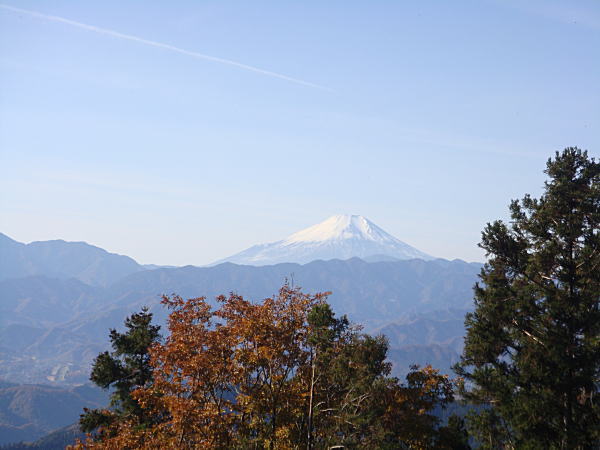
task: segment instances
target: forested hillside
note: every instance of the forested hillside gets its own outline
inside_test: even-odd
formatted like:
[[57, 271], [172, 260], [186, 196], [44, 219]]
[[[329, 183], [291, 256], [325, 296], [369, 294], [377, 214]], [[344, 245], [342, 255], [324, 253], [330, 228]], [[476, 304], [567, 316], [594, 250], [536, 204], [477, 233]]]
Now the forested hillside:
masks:
[[[471, 306], [472, 286], [482, 265], [446, 260], [425, 261], [419, 260], [367, 263], [358, 259], [345, 260], [317, 261], [305, 265], [291, 264], [257, 267], [228, 264], [204, 268], [192, 267], [146, 270], [125, 276], [108, 287], [90, 286], [78, 280], [55, 279], [43, 276], [4, 280], [0, 285], [3, 293], [0, 299], [0, 357], [5, 363], [0, 366], [0, 377], [10, 381], [36, 383], [44, 382], [69, 383], [87, 381], [90, 364], [94, 356], [107, 346], [106, 330], [121, 323], [123, 318], [145, 305], [149, 306], [160, 323], [164, 323], [166, 312], [159, 304], [161, 294], [175, 293], [187, 297], [205, 295], [212, 302], [217, 295], [232, 291], [254, 298], [264, 298], [273, 294], [286, 279], [309, 292], [332, 291], [329, 301], [334, 309], [365, 325], [367, 331], [382, 330], [388, 325], [392, 347], [400, 357], [405, 345], [436, 345], [436, 351], [418, 352], [418, 363], [453, 361], [460, 350], [461, 314]], [[422, 314], [427, 314], [427, 328], [411, 325], [420, 320]], [[400, 338], [402, 333], [411, 335], [412, 342]], [[430, 360], [425, 355], [441, 355], [439, 360]], [[399, 373], [406, 373], [404, 361]], [[419, 329], [418, 337], [412, 333]], [[448, 326], [453, 336], [448, 336]]]
[[32, 441], [54, 430], [71, 424], [78, 419], [83, 407], [93, 408], [104, 407], [107, 403], [108, 397], [107, 393], [96, 387], [92, 387], [88, 385], [69, 388], [63, 388], [44, 385], [20, 385], [0, 382], [0, 444], [22, 441]]

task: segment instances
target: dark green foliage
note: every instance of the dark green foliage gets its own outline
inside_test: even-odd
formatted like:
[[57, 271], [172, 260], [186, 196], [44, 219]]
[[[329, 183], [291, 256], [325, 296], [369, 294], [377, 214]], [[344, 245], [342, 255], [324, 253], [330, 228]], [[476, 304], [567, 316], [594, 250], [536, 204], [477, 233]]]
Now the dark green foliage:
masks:
[[461, 417], [457, 415], [451, 415], [446, 426], [440, 428], [436, 448], [442, 449], [461, 450], [471, 450], [471, 446], [469, 444], [469, 434], [467, 431], [465, 424], [465, 420]]
[[[389, 377], [391, 366], [386, 360], [388, 345], [384, 336], [375, 337], [360, 333], [360, 329], [351, 325], [346, 317], [336, 319], [329, 305], [325, 303], [316, 306], [309, 314], [308, 321], [313, 331], [308, 341], [312, 348], [312, 364], [314, 391], [312, 395], [312, 414], [308, 421], [311, 430], [308, 448], [329, 448], [340, 444], [347, 448], [408, 448], [414, 446], [430, 446], [442, 438], [438, 433], [439, 420], [431, 413], [435, 407], [444, 408], [452, 399], [452, 388], [450, 380], [430, 368], [420, 369], [416, 366], [412, 367], [405, 384], [400, 384], [398, 379]], [[444, 442], [454, 439], [459, 440], [449, 428], [445, 433]]]
[[354, 447], [364, 440], [364, 434], [373, 431], [374, 420], [383, 413], [375, 409], [375, 398], [379, 393], [380, 385], [389, 373], [389, 363], [385, 363], [387, 344], [384, 339], [360, 334], [351, 327], [345, 315], [337, 320], [327, 302], [316, 306], [309, 314], [308, 321], [314, 331], [308, 340], [312, 346], [314, 378], [314, 409], [313, 413], [314, 445], [318, 448], [335, 444]]
[[116, 417], [113, 413], [107, 410], [97, 409], [92, 409], [84, 408], [84, 414], [81, 414], [80, 417], [79, 424], [81, 431], [86, 432], [91, 432], [97, 429], [102, 427], [106, 427], [113, 423]]
[[480, 444], [480, 448], [484, 450], [492, 450], [500, 448], [514, 448], [513, 438], [508, 427], [506, 422], [501, 418], [496, 409], [492, 408], [485, 408], [478, 411], [473, 409], [467, 416], [468, 424], [467, 428], [468, 434]]
[[144, 411], [140, 406], [131, 396], [131, 392], [138, 387], [148, 386], [152, 381], [152, 370], [149, 352], [151, 345], [159, 341], [160, 337], [159, 332], [160, 326], [152, 325], [152, 315], [145, 306], [140, 312], [133, 314], [125, 320], [126, 332], [120, 333], [114, 329], [110, 329], [110, 338], [113, 351], [100, 353], [94, 362], [90, 378], [95, 384], [105, 389], [112, 388], [110, 410], [92, 410], [86, 409], [80, 418], [80, 426], [83, 432], [90, 432], [102, 427], [106, 427], [114, 421], [134, 415], [139, 418], [140, 424], [148, 423], [152, 419], [144, 416]]
[[466, 318], [467, 333], [463, 357], [456, 369], [471, 390], [465, 393], [467, 399], [490, 407], [471, 417], [469, 427], [485, 448], [588, 448], [599, 443], [600, 435], [600, 405], [594, 398], [599, 391], [600, 348], [600, 164], [578, 149], [569, 147], [548, 161], [545, 173], [550, 177], [539, 200], [527, 195], [520, 201], [513, 201], [510, 206], [511, 222], [495, 221], [484, 229], [480, 246], [487, 252], [488, 260], [480, 275], [481, 283], [475, 286], [475, 311]]

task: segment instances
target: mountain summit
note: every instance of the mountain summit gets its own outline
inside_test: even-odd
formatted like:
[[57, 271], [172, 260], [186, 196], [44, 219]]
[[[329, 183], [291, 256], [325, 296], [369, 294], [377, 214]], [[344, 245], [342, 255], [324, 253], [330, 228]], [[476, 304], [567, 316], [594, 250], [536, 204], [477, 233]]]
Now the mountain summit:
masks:
[[256, 245], [215, 263], [231, 262], [238, 264], [261, 266], [289, 262], [304, 264], [315, 260], [346, 259], [357, 257], [370, 261], [419, 259], [430, 260], [434, 258], [426, 254], [394, 237], [361, 215], [335, 215], [320, 223], [297, 232], [283, 240], [271, 243]]

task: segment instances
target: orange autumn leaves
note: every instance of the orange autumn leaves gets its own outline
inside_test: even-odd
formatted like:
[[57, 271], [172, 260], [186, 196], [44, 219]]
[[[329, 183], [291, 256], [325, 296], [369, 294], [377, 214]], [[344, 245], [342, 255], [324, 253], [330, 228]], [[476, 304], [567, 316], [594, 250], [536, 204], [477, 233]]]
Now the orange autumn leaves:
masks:
[[[168, 322], [169, 334], [164, 343], [156, 344], [150, 349], [153, 372], [153, 382], [132, 392], [132, 396], [154, 420], [152, 425], [139, 424], [134, 417], [112, 424], [99, 442], [90, 438], [79, 448], [228, 448], [299, 448], [314, 447], [350, 436], [353, 442], [367, 444], [382, 433], [381, 439], [401, 440], [401, 430], [410, 425], [406, 438], [415, 443], [430, 442], [437, 422], [429, 413], [433, 406], [452, 400], [452, 385], [448, 379], [429, 368], [414, 372], [415, 382], [403, 387], [385, 373], [375, 374], [374, 389], [352, 378], [359, 356], [341, 364], [343, 374], [328, 373], [328, 360], [317, 360], [318, 355], [326, 355], [327, 351], [317, 349], [314, 337], [317, 331], [309, 323], [308, 316], [315, 306], [325, 304], [326, 294], [309, 295], [285, 284], [276, 296], [255, 304], [235, 294], [218, 297], [216, 310], [203, 297], [185, 300], [177, 296], [163, 298], [163, 304], [171, 310]], [[335, 431], [338, 423], [350, 422], [344, 414], [348, 405], [337, 404], [337, 399], [359, 398], [374, 410], [363, 412], [369, 417], [379, 413], [374, 424], [366, 420], [364, 429], [352, 436]], [[349, 329], [331, 348], [343, 349], [343, 345], [361, 345], [361, 335]], [[372, 427], [394, 427], [397, 432]], [[339, 380], [325, 386], [326, 380]]]

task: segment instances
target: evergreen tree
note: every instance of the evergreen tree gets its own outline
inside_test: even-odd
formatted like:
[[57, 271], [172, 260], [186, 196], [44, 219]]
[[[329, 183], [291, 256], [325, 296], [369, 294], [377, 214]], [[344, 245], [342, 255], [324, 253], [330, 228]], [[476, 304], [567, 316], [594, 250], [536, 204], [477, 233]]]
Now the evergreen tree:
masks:
[[436, 446], [439, 449], [462, 450], [471, 450], [471, 446], [469, 444], [469, 434], [466, 428], [465, 420], [458, 415], [454, 414], [450, 416], [446, 425], [440, 428]]
[[486, 251], [488, 260], [475, 287], [475, 311], [467, 316], [464, 354], [456, 370], [466, 380], [466, 399], [486, 406], [471, 418], [469, 426], [484, 448], [548, 448], [567, 449], [590, 448], [598, 444], [600, 437], [600, 405], [596, 398], [600, 385], [600, 164], [577, 148], [568, 148], [548, 160], [545, 172], [549, 178], [539, 200], [527, 195], [520, 201], [512, 201], [510, 206], [511, 220], [509, 224], [499, 221], [486, 225], [480, 246]]
[[451, 427], [445, 429], [442, 437], [439, 418], [432, 413], [435, 408], [445, 408], [453, 399], [453, 382], [430, 367], [412, 366], [404, 385], [396, 378], [390, 377], [391, 365], [387, 360], [388, 343], [385, 337], [360, 333], [360, 327], [351, 324], [345, 316], [337, 319], [327, 302], [315, 306], [308, 315], [310, 335], [308, 342], [311, 347], [311, 371], [309, 389], [308, 448], [375, 448], [379, 449], [418, 448], [455, 448], [449, 445], [461, 440]]
[[309, 448], [327, 448], [333, 445], [344, 445], [351, 448], [367, 444], [368, 439], [375, 439], [376, 429], [384, 412], [384, 403], [385, 389], [391, 384], [387, 377], [392, 364], [386, 362], [387, 342], [383, 337], [373, 337], [358, 333], [356, 327], [351, 326], [345, 315], [337, 319], [327, 302], [314, 307], [307, 317], [311, 333], [309, 340], [312, 364], [309, 417]]
[[152, 325], [152, 313], [148, 313], [148, 307], [143, 307], [141, 312], [133, 314], [125, 320], [125, 332], [121, 333], [112, 328], [109, 335], [113, 351], [100, 353], [94, 361], [90, 378], [92, 382], [104, 389], [112, 388], [110, 410], [86, 409], [80, 417], [80, 429], [85, 432], [91, 432], [101, 427], [105, 428], [115, 421], [129, 418], [134, 415], [142, 425], [150, 423], [157, 418], [146, 417], [144, 410], [130, 395], [135, 388], [148, 386], [152, 381], [152, 368], [150, 364], [149, 350], [152, 344], [159, 342], [160, 338], [159, 332], [160, 326]]

